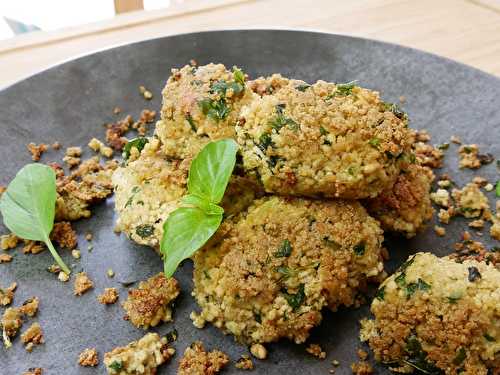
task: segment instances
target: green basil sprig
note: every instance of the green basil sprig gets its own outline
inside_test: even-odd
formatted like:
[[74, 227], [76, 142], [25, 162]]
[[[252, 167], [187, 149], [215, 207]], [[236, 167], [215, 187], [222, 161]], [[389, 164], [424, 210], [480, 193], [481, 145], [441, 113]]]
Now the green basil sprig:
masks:
[[210, 239], [217, 230], [222, 222], [224, 210], [218, 205], [223, 197], [236, 162], [236, 155], [238, 147], [235, 141], [230, 139], [226, 139], [208, 143], [193, 160], [190, 167], [188, 179], [188, 195], [180, 200], [187, 207], [181, 207], [173, 211], [168, 217], [164, 224], [164, 233], [160, 245], [164, 260], [164, 271], [167, 277], [171, 277], [182, 260], [189, 258]]
[[28, 164], [19, 171], [16, 176], [10, 183], [0, 200], [0, 208], [5, 226], [13, 233], [17, 236], [24, 239], [44, 242], [48, 248], [55, 260], [62, 270], [68, 274], [71, 273], [69, 269], [60, 257], [49, 238], [54, 223], [56, 196], [56, 179], [55, 172], [48, 166], [40, 164]]

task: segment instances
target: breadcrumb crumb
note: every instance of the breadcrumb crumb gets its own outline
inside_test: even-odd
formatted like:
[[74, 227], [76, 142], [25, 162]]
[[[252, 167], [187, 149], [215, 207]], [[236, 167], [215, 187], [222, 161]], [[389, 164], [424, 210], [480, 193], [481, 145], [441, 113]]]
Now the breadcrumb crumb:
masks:
[[86, 348], [79, 356], [78, 363], [80, 366], [87, 367], [93, 367], [98, 365], [99, 364], [99, 360], [97, 350], [94, 348]]
[[37, 254], [45, 250], [46, 248], [44, 244], [38, 241], [24, 240], [24, 245], [22, 249], [23, 254]]
[[48, 150], [48, 145], [42, 143], [38, 145], [34, 143], [28, 143], [27, 147], [32, 156], [32, 160], [35, 161], [39, 161], [43, 153]]
[[20, 240], [17, 236], [12, 233], [0, 236], [0, 249], [5, 250], [7, 250], [15, 248], [18, 244]]
[[4, 289], [0, 288], [0, 306], [6, 306], [11, 304], [13, 300], [14, 296], [14, 293], [17, 287], [17, 283], [14, 282], [10, 284], [10, 286]]
[[21, 340], [25, 345], [25, 349], [30, 353], [35, 345], [39, 345], [44, 343], [44, 338], [42, 329], [39, 323], [33, 323], [21, 336]]
[[312, 355], [318, 358], [319, 359], [325, 359], [326, 357], [326, 352], [322, 350], [321, 346], [318, 344], [310, 344], [306, 349], [307, 352]]
[[76, 275], [76, 276], [74, 284], [74, 295], [76, 296], [80, 296], [82, 295], [89, 290], [93, 288], [93, 283], [86, 273], [85, 272], [81, 272]]
[[58, 275], [58, 279], [62, 282], [66, 282], [69, 281], [70, 277], [69, 276], [66, 272], [62, 271], [60, 271]]
[[65, 221], [61, 222], [58, 222], [54, 224], [52, 231], [50, 235], [50, 239], [58, 243], [61, 248], [74, 249], [77, 245], [77, 235], [70, 222]]
[[25, 315], [31, 317], [35, 316], [38, 311], [39, 305], [39, 299], [36, 297], [32, 297], [24, 302], [22, 306], [19, 308], [19, 312], [23, 315]]
[[262, 360], [266, 358], [267, 356], [267, 350], [263, 345], [259, 343], [254, 343], [256, 344], [252, 344], [250, 348], [250, 351], [254, 357], [255, 357]]
[[100, 295], [98, 297], [98, 301], [102, 304], [108, 305], [109, 304], [113, 304], [118, 300], [119, 296], [116, 288], [105, 288], [104, 292]]
[[43, 373], [43, 369], [41, 368], [29, 368], [28, 371], [24, 372], [23, 375], [42, 375]]
[[11, 255], [7, 254], [0, 254], [0, 264], [3, 263], [7, 263], [12, 261], [13, 257]]
[[243, 370], [252, 370], [254, 367], [254, 365], [251, 359], [248, 355], [242, 355], [237, 361], [235, 365], [236, 368]]
[[214, 350], [210, 352], [206, 352], [201, 342], [199, 341], [193, 343], [186, 349], [180, 362], [177, 374], [180, 375], [211, 375], [219, 373], [222, 369], [229, 361], [229, 357], [224, 353], [218, 350]]
[[446, 229], [442, 227], [436, 225], [435, 227], [434, 225], [434, 230], [437, 235], [441, 237], [442, 237], [446, 235]]

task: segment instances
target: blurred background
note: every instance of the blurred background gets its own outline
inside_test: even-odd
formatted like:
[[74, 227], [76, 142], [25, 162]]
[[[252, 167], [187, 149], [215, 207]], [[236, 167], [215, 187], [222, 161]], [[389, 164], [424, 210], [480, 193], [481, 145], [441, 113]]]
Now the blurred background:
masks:
[[500, 0], [269, 0], [42, 0], [0, 0], [0, 88], [46, 68], [72, 58], [114, 46], [151, 38], [196, 31], [233, 28], [268, 28], [309, 29], [367, 37], [405, 45], [448, 57], [500, 76]]

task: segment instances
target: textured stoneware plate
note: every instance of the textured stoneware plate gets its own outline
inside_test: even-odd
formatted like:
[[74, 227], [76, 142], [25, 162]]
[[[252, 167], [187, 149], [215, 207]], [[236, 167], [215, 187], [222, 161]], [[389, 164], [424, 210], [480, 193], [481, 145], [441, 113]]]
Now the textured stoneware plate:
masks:
[[[172, 67], [180, 67], [194, 58], [201, 64], [220, 62], [229, 67], [239, 65], [252, 77], [276, 72], [310, 82], [320, 79], [338, 82], [358, 80], [360, 85], [379, 90], [386, 101], [396, 101], [403, 94], [407, 99], [404, 109], [409, 113], [412, 128], [429, 130], [435, 143], [443, 143], [455, 134], [467, 142], [480, 144], [482, 152], [500, 155], [500, 80], [472, 68], [419, 51], [365, 39], [310, 32], [266, 30], [220, 31], [172, 36], [120, 47], [81, 58], [50, 69], [16, 84], [0, 92], [0, 185], [6, 185], [19, 169], [31, 160], [25, 144], [58, 140], [65, 146], [83, 146], [87, 157], [91, 155], [86, 145], [91, 136], [104, 137], [103, 123], [114, 121], [113, 108], [119, 106], [127, 113], [137, 116], [142, 108], [159, 109], [162, 89]], [[27, 257], [16, 250], [13, 263], [0, 265], [0, 285], [5, 286], [15, 280], [19, 285], [15, 300], [16, 306], [31, 296], [39, 296], [41, 303], [38, 319], [45, 332], [46, 343], [27, 354], [18, 337], [10, 351], [0, 347], [0, 374], [17, 375], [33, 366], [44, 368], [47, 375], [105, 373], [102, 364], [96, 370], [77, 366], [77, 355], [86, 347], [96, 347], [101, 354], [143, 336], [143, 332], [122, 319], [123, 311], [118, 304], [106, 307], [97, 303], [96, 296], [105, 287], [118, 287], [122, 301], [126, 296], [126, 288], [119, 283], [144, 279], [162, 270], [162, 263], [154, 251], [134, 245], [122, 236], [113, 233], [114, 216], [112, 199], [95, 208], [93, 218], [75, 223], [79, 235], [90, 229], [94, 234], [94, 250], [89, 255], [83, 235], [79, 239], [83, 259], [75, 262], [67, 251], [63, 254], [66, 261], [75, 264], [74, 271], [85, 270], [95, 282], [95, 289], [79, 298], [72, 296], [72, 285], [60, 283], [45, 269], [53, 262], [48, 252]], [[310, 341], [320, 343], [327, 353], [327, 360], [320, 361], [307, 354], [303, 347], [285, 341], [268, 346], [269, 359], [256, 362], [255, 374], [327, 374], [334, 358], [342, 363], [335, 374], [350, 374], [349, 364], [356, 360], [360, 317], [368, 316], [368, 306], [358, 309], [346, 309], [335, 313], [325, 312], [323, 324], [314, 331]], [[200, 339], [210, 348], [220, 348], [234, 360], [248, 350], [213, 327], [198, 330], [190, 323], [189, 314], [196, 306], [190, 294], [192, 267], [187, 261], [176, 273], [183, 291], [175, 309], [175, 322], [159, 326], [156, 331], [164, 334], [174, 328], [178, 329], [177, 354], [173, 361], [160, 369], [159, 374], [175, 374], [180, 354], [193, 340]], [[440, 255], [449, 254], [465, 223], [457, 218], [448, 228], [448, 237], [438, 239], [430, 228], [413, 240], [388, 239], [391, 260], [386, 266], [391, 272], [410, 254], [418, 250], [430, 250]], [[451, 173], [460, 186], [476, 174], [471, 171], [458, 171], [456, 146], [451, 145], [442, 173]], [[493, 163], [478, 172], [491, 181], [499, 179]], [[154, 99], [147, 103], [137, 92], [141, 84], [154, 92]], [[41, 161], [48, 162], [61, 158], [61, 154], [49, 151]], [[110, 267], [117, 273], [114, 279], [107, 278], [106, 271]], [[387, 369], [376, 366], [377, 374], [389, 374]], [[231, 365], [224, 372], [230, 374], [240, 372]]]

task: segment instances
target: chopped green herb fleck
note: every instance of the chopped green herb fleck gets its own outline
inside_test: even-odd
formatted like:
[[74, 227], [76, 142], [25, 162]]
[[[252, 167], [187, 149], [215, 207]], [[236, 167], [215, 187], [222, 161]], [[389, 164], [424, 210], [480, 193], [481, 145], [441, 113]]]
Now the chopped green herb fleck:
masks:
[[236, 83], [237, 83], [243, 86], [245, 85], [245, 76], [244, 72], [240, 69], [236, 67], [234, 67], [233, 70], [233, 77]]
[[309, 84], [302, 84], [295, 87], [295, 89], [299, 91], [303, 92], [312, 86], [308, 85]]
[[496, 196], [496, 197], [500, 197], [500, 179], [498, 182], [497, 180], [495, 192]]
[[223, 120], [227, 117], [230, 112], [230, 108], [227, 106], [226, 99], [222, 98], [216, 101], [212, 99], [208, 98], [207, 99], [203, 99], [198, 103], [203, 113], [208, 117], [216, 121]]
[[122, 156], [127, 161], [130, 156], [131, 150], [133, 147], [137, 149], [140, 153], [142, 151], [145, 146], [149, 141], [148, 138], [144, 137], [138, 137], [127, 142], [123, 149]]
[[177, 340], [178, 336], [178, 331], [175, 329], [174, 329], [170, 331], [165, 335], [165, 337], [168, 343], [171, 343]]
[[378, 289], [375, 295], [375, 298], [380, 300], [383, 301], [385, 296], [385, 286]]
[[355, 86], [357, 81], [350, 81], [352, 82], [342, 83], [336, 84], [336, 91], [329, 95], [328, 95], [326, 99], [330, 99], [335, 96], [346, 96], [352, 94], [352, 91]]
[[322, 126], [320, 126], [320, 134], [323, 136], [325, 136], [329, 134], [329, 132]]
[[410, 298], [415, 292], [419, 290], [422, 291], [429, 291], [432, 287], [423, 280], [419, 278], [417, 282], [418, 283], [411, 283], [406, 286], [406, 294], [407, 298]]
[[143, 224], [136, 227], [136, 234], [142, 238], [146, 238], [149, 237], [154, 234], [154, 228], [152, 225], [148, 224]]
[[395, 283], [401, 288], [406, 286], [406, 279], [405, 281], [406, 274], [403, 272], [395, 278]]
[[384, 103], [385, 109], [386, 110], [391, 112], [398, 118], [402, 120], [403, 119], [406, 117], [406, 113], [400, 109], [398, 105], [393, 103]]
[[365, 252], [365, 246], [366, 248], [365, 242], [361, 242], [356, 245], [355, 245], [353, 249], [355, 254], [359, 256], [362, 256]]
[[464, 348], [462, 346], [458, 351], [456, 356], [453, 360], [453, 364], [457, 366], [458, 366], [463, 363], [463, 362], [466, 358], [466, 352]]
[[193, 132], [197, 133], [197, 128], [195, 122], [190, 114], [187, 114], [185, 117], [189, 124]]
[[261, 314], [258, 312], [254, 312], [254, 317], [256, 321], [260, 324], [262, 323], [262, 321]]
[[446, 298], [450, 304], [456, 304], [461, 298], [461, 296], [450, 296]]
[[109, 368], [115, 371], [118, 371], [122, 369], [123, 367], [123, 366], [122, 362], [117, 361], [113, 361], [109, 366]]
[[270, 134], [267, 133], [263, 133], [259, 138], [259, 144], [256, 146], [262, 151], [265, 153], [266, 152], [268, 147], [273, 145], [272, 139]]
[[368, 143], [372, 146], [372, 147], [377, 148], [380, 146], [380, 139], [376, 138], [371, 138], [373, 139], [370, 139]]
[[323, 240], [326, 245], [334, 250], [339, 250], [341, 247], [341, 245], [337, 242], [333, 240], [332, 240], [327, 236], [323, 238]]
[[290, 129], [294, 130], [298, 130], [299, 128], [299, 124], [298, 124], [292, 119], [284, 115], [284, 105], [277, 105], [276, 108], [276, 116], [269, 122], [270, 126], [278, 132], [279, 132], [281, 128], [288, 125]]
[[304, 284], [300, 284], [299, 289], [296, 294], [290, 294], [287, 292], [284, 293], [284, 296], [290, 306], [292, 307], [293, 311], [297, 310], [303, 303], [305, 300], [305, 289], [304, 291], [305, 286]]
[[490, 342], [494, 342], [496, 341], [494, 337], [491, 336], [487, 333], [486, 333], [483, 335], [486, 340]]
[[297, 273], [298, 272], [286, 266], [280, 266], [276, 268], [276, 272], [277, 272], [283, 276], [285, 278], [287, 278], [295, 276]]
[[449, 148], [450, 144], [448, 143], [445, 143], [438, 145], [438, 149], [443, 150], [447, 150]]
[[285, 239], [282, 243], [278, 249], [274, 254], [275, 257], [288, 257], [290, 256], [292, 251], [292, 247], [290, 241], [287, 239]]

